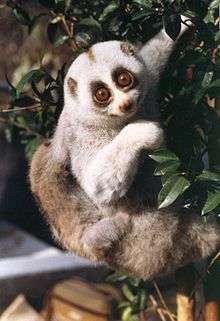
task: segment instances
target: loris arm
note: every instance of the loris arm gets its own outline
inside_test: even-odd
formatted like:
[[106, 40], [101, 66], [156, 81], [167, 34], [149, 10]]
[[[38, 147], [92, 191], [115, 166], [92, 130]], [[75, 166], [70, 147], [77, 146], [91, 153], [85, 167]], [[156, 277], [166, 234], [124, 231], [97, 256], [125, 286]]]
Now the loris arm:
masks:
[[159, 123], [141, 120], [134, 123], [130, 124], [123, 128], [121, 132], [114, 138], [112, 142], [105, 146], [87, 163], [86, 167], [83, 171], [83, 177], [80, 182], [81, 185], [93, 202], [98, 205], [108, 204], [118, 200], [125, 195], [131, 185], [138, 168], [138, 161], [141, 150], [153, 150], [159, 147], [163, 140], [163, 131], [158, 124]]
[[[159, 147], [163, 140], [163, 131], [157, 122], [140, 120], [124, 127], [121, 131], [111, 142], [102, 148], [89, 160], [85, 164], [81, 173], [77, 179], [81, 186], [93, 202], [98, 206], [109, 204], [118, 200], [125, 195], [132, 183], [137, 171], [140, 152], [144, 149], [149, 150], [153, 150]], [[52, 143], [52, 153], [53, 157], [58, 163], [63, 164], [68, 161], [68, 157], [67, 130], [66, 118], [64, 114], [61, 114], [59, 121]]]
[[144, 45], [140, 51], [139, 54], [145, 62], [148, 68], [151, 72], [155, 79], [158, 79], [163, 71], [174, 48], [176, 44], [178, 39], [182, 36], [182, 34], [192, 26], [192, 22], [186, 16], [181, 16], [181, 29], [179, 35], [175, 41], [171, 39], [164, 29], [163, 29], [155, 36]]

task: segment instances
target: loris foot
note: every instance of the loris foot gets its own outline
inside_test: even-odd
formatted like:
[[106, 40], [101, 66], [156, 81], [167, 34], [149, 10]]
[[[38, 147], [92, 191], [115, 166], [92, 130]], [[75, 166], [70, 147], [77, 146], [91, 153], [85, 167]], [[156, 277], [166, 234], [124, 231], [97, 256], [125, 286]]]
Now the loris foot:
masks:
[[112, 217], [108, 217], [101, 220], [96, 223], [87, 229], [84, 235], [83, 240], [83, 245], [86, 252], [90, 257], [92, 256], [95, 260], [99, 261], [103, 261], [106, 257], [113, 246], [115, 242], [119, 241], [119, 240], [127, 230], [129, 223], [129, 215], [124, 212], [118, 212]]

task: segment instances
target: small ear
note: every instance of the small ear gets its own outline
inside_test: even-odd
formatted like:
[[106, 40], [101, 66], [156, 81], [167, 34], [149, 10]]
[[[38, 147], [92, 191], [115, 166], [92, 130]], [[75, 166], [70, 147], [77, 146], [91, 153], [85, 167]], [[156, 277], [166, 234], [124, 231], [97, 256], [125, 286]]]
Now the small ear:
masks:
[[67, 81], [67, 84], [70, 91], [72, 95], [75, 95], [76, 93], [77, 87], [77, 83], [73, 78], [69, 77]]
[[120, 46], [121, 50], [124, 54], [128, 56], [132, 56], [136, 54], [138, 51], [138, 47], [137, 47], [132, 44], [128, 42], [122, 42]]
[[191, 27], [192, 25], [191, 21], [187, 18], [181, 15], [181, 30], [179, 35], [176, 41], [173, 41], [165, 31], [165, 29], [163, 29], [154, 37], [143, 46], [139, 53], [142, 58], [147, 66], [150, 72], [154, 75], [157, 80], [163, 71], [174, 48], [177, 41], [185, 31]]

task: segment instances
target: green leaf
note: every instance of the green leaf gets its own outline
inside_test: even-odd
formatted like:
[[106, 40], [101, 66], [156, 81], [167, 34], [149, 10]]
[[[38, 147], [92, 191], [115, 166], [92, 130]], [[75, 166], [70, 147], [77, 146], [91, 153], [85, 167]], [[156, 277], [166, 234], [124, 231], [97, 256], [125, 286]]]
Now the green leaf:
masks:
[[31, 20], [30, 19], [30, 18], [26, 11], [19, 7], [17, 7], [12, 10], [12, 11], [14, 15], [19, 22], [24, 25], [29, 25]]
[[205, 170], [198, 176], [197, 176], [196, 180], [206, 181], [210, 181], [219, 182], [220, 184], [220, 173], [210, 171], [206, 170]]
[[214, 9], [219, 7], [219, 0], [216, 0], [212, 1], [210, 5], [209, 4], [209, 9]]
[[49, 40], [55, 48], [63, 44], [69, 37], [63, 33], [60, 27], [60, 25], [58, 21], [60, 19], [57, 19], [57, 21], [49, 23], [47, 30], [48, 38]]
[[203, 97], [206, 93], [207, 89], [208, 88], [202, 88], [196, 92], [195, 94], [194, 101], [196, 105]]
[[4, 130], [5, 137], [7, 142], [11, 143], [13, 141], [13, 137], [12, 132], [10, 128], [11, 127], [6, 127]]
[[220, 79], [218, 79], [212, 82], [211, 83], [208, 87], [209, 88], [216, 87], [220, 87]]
[[129, 321], [131, 317], [132, 313], [132, 308], [130, 307], [126, 307], [128, 308], [125, 308], [122, 314], [122, 321]]
[[185, 177], [181, 176], [177, 177], [171, 177], [162, 188], [158, 196], [158, 198], [159, 208], [163, 208], [168, 206], [171, 204], [189, 188], [190, 184], [190, 183]]
[[102, 28], [99, 22], [92, 17], [88, 18], [87, 18], [80, 20], [80, 22], [76, 25], [79, 26], [84, 26], [88, 28], [92, 28], [96, 29], [101, 32], [102, 30]]
[[180, 166], [180, 161], [176, 160], [169, 160], [159, 164], [156, 168], [154, 174], [157, 175], [163, 175], [167, 173], [173, 172], [177, 172], [176, 171]]
[[161, 149], [154, 152], [154, 153], [149, 155], [149, 157], [156, 161], [160, 163], [170, 160], [179, 160], [179, 159], [175, 154], [168, 150], [164, 149]]
[[143, 7], [150, 9], [152, 8], [152, 2], [151, 1], [141, 0], [133, 0], [132, 3], [137, 4]]
[[129, 284], [135, 287], [138, 287], [139, 286], [141, 281], [140, 278], [130, 277], [129, 276], [128, 282], [129, 280]]
[[37, 138], [34, 138], [28, 141], [28, 142], [25, 147], [25, 151], [26, 157], [30, 160], [32, 157], [37, 148], [42, 142], [43, 139], [39, 137], [35, 137]]
[[129, 306], [130, 306], [130, 302], [126, 301], [123, 301], [119, 303], [118, 306], [119, 309], [123, 309]]
[[145, 9], [132, 15], [132, 21], [136, 21], [142, 19], [143, 19], [151, 15], [152, 13], [152, 11], [149, 11]]
[[72, 0], [65, 0], [65, 12], [69, 12], [67, 11], [71, 8], [72, 2]]
[[84, 48], [88, 48], [92, 41], [92, 36], [89, 34], [85, 32], [78, 32], [75, 36], [75, 40], [79, 47]]
[[164, 27], [166, 32], [172, 40], [176, 40], [180, 32], [181, 28], [181, 19], [180, 15], [173, 14], [169, 16], [165, 16], [163, 17], [163, 21]]
[[216, 31], [215, 37], [215, 41], [218, 42], [220, 41], [220, 29], [217, 33]]
[[126, 284], [124, 284], [122, 288], [122, 291], [125, 297], [131, 302], [133, 302], [135, 299], [135, 297], [131, 291], [128, 285]]
[[45, 71], [41, 69], [35, 69], [29, 72], [25, 75], [23, 77], [19, 82], [16, 87], [17, 95], [18, 97], [23, 90], [26, 84], [27, 84], [33, 81], [35, 82], [39, 82], [44, 76], [45, 75]]
[[147, 293], [145, 289], [140, 289], [139, 292], [139, 307], [140, 311], [142, 311], [146, 308], [147, 304]]
[[99, 18], [99, 21], [103, 22], [104, 21], [117, 10], [119, 9], [119, 5], [116, 1], [112, 1], [107, 7], [106, 6]]
[[108, 282], [113, 283], [125, 281], [127, 278], [127, 276], [122, 274], [118, 272], [115, 272], [111, 274], [106, 278], [107, 283]]
[[202, 81], [202, 87], [205, 88], [210, 85], [211, 82], [213, 78], [214, 72], [212, 71], [208, 71], [210, 72], [206, 72], [204, 77]]
[[167, 181], [171, 179], [172, 177], [176, 177], [180, 175], [180, 173], [178, 172], [173, 173], [175, 172], [167, 172], [167, 173], [161, 176], [161, 181], [163, 186], [165, 185]]
[[204, 206], [202, 210], [202, 215], [204, 215], [213, 210], [219, 205], [220, 205], [220, 192], [215, 191], [217, 192], [212, 192], [208, 193], [208, 196]]

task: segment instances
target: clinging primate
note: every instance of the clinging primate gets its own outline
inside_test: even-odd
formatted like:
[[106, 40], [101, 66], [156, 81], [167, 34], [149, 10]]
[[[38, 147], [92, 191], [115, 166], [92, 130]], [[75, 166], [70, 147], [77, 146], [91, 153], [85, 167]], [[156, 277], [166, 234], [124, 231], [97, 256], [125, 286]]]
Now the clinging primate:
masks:
[[[170, 208], [163, 210], [156, 210], [155, 198], [157, 187], [156, 179], [153, 175], [152, 163], [147, 156], [148, 152], [157, 149], [163, 142], [163, 130], [160, 125], [157, 98], [157, 89], [160, 76], [174, 46], [173, 40], [163, 30], [139, 50], [130, 44], [117, 41], [98, 43], [77, 58], [70, 67], [64, 82], [64, 107], [51, 142], [40, 147], [35, 154], [31, 163], [30, 178], [32, 191], [36, 196], [56, 237], [64, 247], [92, 260], [106, 262], [114, 268], [145, 279], [149, 279], [161, 274], [169, 273], [181, 266], [206, 256], [214, 251], [219, 242], [219, 226], [215, 223], [204, 223], [196, 213]], [[182, 33], [186, 26], [182, 25]]]

